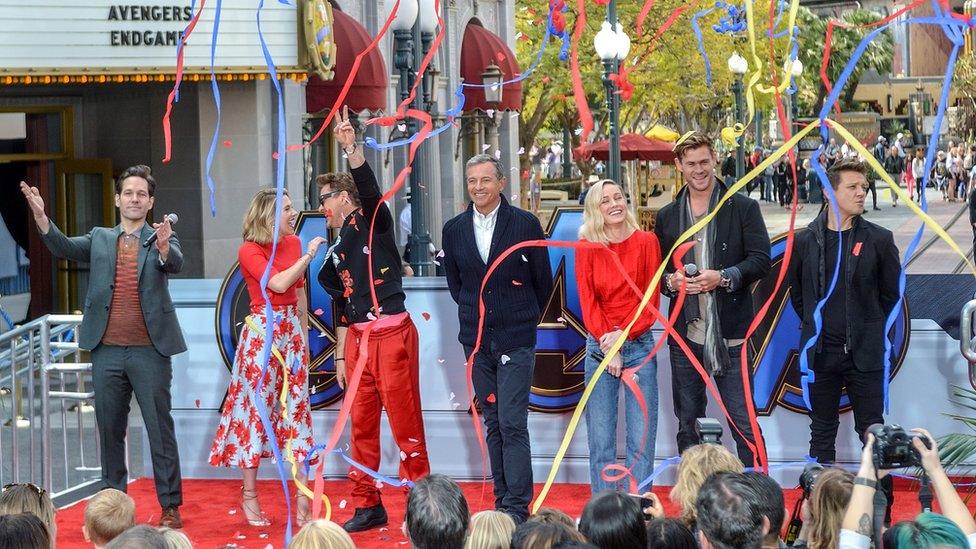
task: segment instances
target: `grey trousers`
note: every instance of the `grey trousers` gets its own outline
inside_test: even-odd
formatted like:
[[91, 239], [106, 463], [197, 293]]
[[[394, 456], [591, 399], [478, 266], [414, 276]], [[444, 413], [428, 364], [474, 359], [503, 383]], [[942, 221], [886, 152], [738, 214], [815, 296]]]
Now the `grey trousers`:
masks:
[[102, 480], [107, 487], [126, 491], [128, 473], [125, 462], [125, 442], [131, 398], [134, 393], [141, 410], [149, 442], [158, 501], [163, 508], [182, 505], [182, 495], [179, 456], [171, 410], [171, 389], [172, 371], [170, 358], [160, 354], [151, 346], [133, 346], [129, 347], [100, 345], [92, 351], [96, 419], [100, 438]]

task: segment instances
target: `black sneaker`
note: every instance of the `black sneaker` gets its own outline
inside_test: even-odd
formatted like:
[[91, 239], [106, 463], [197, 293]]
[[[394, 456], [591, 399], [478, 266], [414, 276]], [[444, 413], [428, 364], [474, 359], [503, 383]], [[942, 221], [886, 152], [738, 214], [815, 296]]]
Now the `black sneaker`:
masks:
[[356, 508], [354, 516], [349, 520], [343, 524], [343, 529], [348, 532], [357, 532], [369, 530], [377, 527], [386, 526], [388, 522], [387, 512], [381, 503], [374, 506], [365, 508]]

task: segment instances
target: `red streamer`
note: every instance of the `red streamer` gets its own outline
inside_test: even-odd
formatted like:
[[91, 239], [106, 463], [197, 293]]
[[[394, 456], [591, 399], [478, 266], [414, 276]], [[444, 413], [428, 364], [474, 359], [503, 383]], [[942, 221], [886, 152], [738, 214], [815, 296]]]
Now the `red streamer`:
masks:
[[162, 120], [164, 139], [164, 158], [161, 160], [165, 163], [170, 163], [172, 143], [170, 118], [177, 91], [182, 81], [185, 47], [187, 41], [199, 20], [205, 5], [206, 0], [201, 0], [200, 7], [197, 13], [190, 22], [182, 36], [181, 40], [181, 44], [178, 50], [175, 83], [167, 99], [166, 109]]
[[585, 0], [576, 0], [576, 4], [578, 13], [571, 42], [571, 69], [572, 87], [582, 126], [580, 141], [586, 143], [594, 125], [592, 116], [582, 82], [579, 63], [579, 42], [586, 25], [586, 15]]

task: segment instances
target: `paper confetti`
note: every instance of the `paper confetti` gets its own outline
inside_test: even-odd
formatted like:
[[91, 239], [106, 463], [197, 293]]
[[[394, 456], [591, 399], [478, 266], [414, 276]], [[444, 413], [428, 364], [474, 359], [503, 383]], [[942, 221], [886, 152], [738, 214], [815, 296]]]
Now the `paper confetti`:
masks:
[[518, 150], [518, 154], [520, 155], [524, 154], [525, 150], [524, 147], [520, 147]]
[[564, 317], [560, 316], [556, 318], [556, 321], [562, 323], [566, 323], [566, 319]]
[[487, 116], [490, 118], [494, 117], [495, 111], [494, 109], [488, 109], [485, 111]]
[[523, 262], [528, 262], [528, 260], [524, 254], [521, 254], [521, 258]]
[[431, 317], [430, 313], [426, 312], [422, 312], [421, 315], [424, 319], [425, 321], [429, 321]]
[[369, 255], [369, 247], [367, 246], [363, 246], [363, 250], [362, 248], [364, 254]]
[[452, 405], [453, 409], [457, 410], [460, 406], [460, 403], [456, 402], [453, 402]]
[[496, 403], [496, 397], [494, 393], [490, 393], [486, 399], [486, 402], [493, 404]]
[[339, 502], [338, 506], [340, 509], [344, 509], [347, 505], [347, 500], [344, 499]]
[[406, 130], [406, 125], [405, 123], [401, 123], [397, 125], [397, 127], [398, 131], [403, 132], [407, 131]]
[[407, 454], [403, 451], [401, 449], [400, 453], [400, 457], [401, 461], [403, 461], [407, 459]]
[[524, 284], [518, 280], [513, 279], [512, 281], [512, 285], [517, 286], [521, 286]]
[[511, 195], [511, 201], [514, 202], [518, 200], [519, 198], [519, 194], [516, 193]]
[[501, 150], [496, 150], [494, 154], [494, 155], [496, 159], [500, 159], [502, 154]]
[[509, 356], [505, 354], [502, 354], [500, 358], [501, 362], [503, 365], [510, 361], [511, 360]]
[[272, 154], [272, 158], [275, 160], [278, 160], [279, 158], [279, 154], [277, 151]]
[[456, 396], [454, 392], [451, 392], [449, 396], [449, 397], [451, 400], [455, 399], [455, 395]]
[[200, 399], [196, 399], [195, 402], [195, 407], [199, 409], [201, 406], [201, 401]]
[[446, 360], [442, 358], [438, 358], [437, 361], [438, 363], [443, 364], [445, 361]]
[[313, 311], [313, 312], [316, 316], [320, 316], [324, 313], [323, 309], [319, 308], [318, 308]]
[[386, 274], [384, 273], [389, 270], [389, 267], [383, 267], [380, 269], [380, 273], [382, 274]]
[[223, 146], [226, 148], [231, 148], [232, 146], [232, 141], [230, 140], [227, 140], [223, 141]]
[[489, 144], [483, 144], [482, 147], [483, 152], [487, 151], [492, 146]]

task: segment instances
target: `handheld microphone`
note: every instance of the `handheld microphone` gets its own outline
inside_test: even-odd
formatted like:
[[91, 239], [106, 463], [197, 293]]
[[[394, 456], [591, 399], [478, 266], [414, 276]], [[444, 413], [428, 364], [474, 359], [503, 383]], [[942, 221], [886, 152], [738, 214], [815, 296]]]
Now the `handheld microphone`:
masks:
[[684, 266], [684, 273], [686, 278], [692, 278], [699, 275], [699, 270], [696, 264], [692, 263], [689, 263]]
[[[153, 232], [147, 239], [143, 244], [143, 247], [147, 248], [155, 243], [158, 237], [157, 231], [154, 230]], [[178, 216], [174, 213], [169, 213], [164, 216], [164, 220], [168, 219], [171, 225], [175, 225], [178, 221]]]

